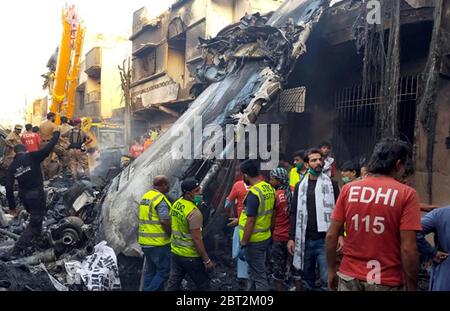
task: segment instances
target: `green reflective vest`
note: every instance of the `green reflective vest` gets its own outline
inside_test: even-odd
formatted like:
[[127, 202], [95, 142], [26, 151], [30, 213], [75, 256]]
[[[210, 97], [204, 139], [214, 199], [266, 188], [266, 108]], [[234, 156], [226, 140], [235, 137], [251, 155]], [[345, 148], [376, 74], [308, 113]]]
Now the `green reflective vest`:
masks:
[[[249, 241], [250, 242], [261, 242], [266, 240], [271, 237], [271, 220], [273, 212], [275, 200], [275, 191], [271, 185], [264, 181], [260, 181], [260, 182], [251, 187], [249, 191], [258, 197], [259, 203], [258, 212], [255, 225]], [[245, 225], [247, 220], [246, 209], [244, 208], [240, 216], [239, 221], [239, 230], [240, 240], [242, 240]]]
[[165, 195], [154, 189], [153, 189], [143, 195], [139, 209], [139, 228], [138, 241], [141, 246], [162, 246], [170, 243], [170, 237], [163, 229], [160, 223], [159, 216], [157, 212], [156, 207], [164, 200], [171, 209], [171, 204]]
[[190, 233], [189, 224], [187, 218], [190, 213], [195, 209], [197, 209], [196, 205], [191, 201], [185, 199], [182, 197], [173, 204], [170, 214], [171, 216], [171, 225], [172, 229], [171, 242], [171, 249], [172, 253], [179, 256], [188, 257], [200, 257], [199, 253], [195, 247], [194, 242]]

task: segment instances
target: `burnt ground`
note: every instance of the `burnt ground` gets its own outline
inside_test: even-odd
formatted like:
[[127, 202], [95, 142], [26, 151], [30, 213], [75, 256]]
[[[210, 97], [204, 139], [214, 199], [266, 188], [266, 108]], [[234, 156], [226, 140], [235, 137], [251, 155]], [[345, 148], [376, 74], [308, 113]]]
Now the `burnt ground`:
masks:
[[56, 291], [48, 276], [46, 272], [41, 270], [39, 271], [32, 271], [36, 270], [26, 265], [13, 265], [4, 263], [0, 260], [0, 290], [17, 291]]

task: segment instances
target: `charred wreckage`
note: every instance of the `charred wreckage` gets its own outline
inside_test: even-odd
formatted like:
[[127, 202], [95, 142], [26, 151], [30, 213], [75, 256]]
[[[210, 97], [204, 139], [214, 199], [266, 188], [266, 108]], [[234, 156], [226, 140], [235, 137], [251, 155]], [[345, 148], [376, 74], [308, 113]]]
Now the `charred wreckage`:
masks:
[[[171, 147], [192, 133], [184, 133], [180, 136], [176, 129], [187, 126], [192, 132], [195, 117], [201, 115], [204, 123], [224, 127], [228, 124], [243, 125], [257, 122], [259, 116], [272, 113], [272, 101], [284, 87], [297, 62], [306, 51], [307, 42], [314, 29], [330, 7], [330, 0], [287, 0], [277, 11], [267, 16], [256, 14], [244, 16], [239, 23], [226, 27], [213, 39], [199, 39], [200, 47], [204, 52], [204, 62], [197, 70], [192, 92], [196, 97], [188, 109], [152, 146], [128, 166], [112, 174], [103, 168], [102, 174], [109, 177], [91, 181], [81, 181], [71, 185], [63, 176], [46, 183], [48, 213], [44, 225], [44, 234], [27, 257], [5, 262], [0, 261], [0, 288], [12, 290], [93, 290], [138, 289], [142, 265], [142, 250], [137, 242], [139, 198], [150, 189], [152, 178], [162, 174], [169, 177], [172, 187], [169, 197], [173, 200], [181, 195], [180, 183], [185, 177], [195, 177], [200, 180], [205, 196], [201, 207], [205, 223], [203, 233], [205, 243], [218, 263], [212, 279], [212, 288], [218, 290], [231, 290], [237, 288], [232, 270], [231, 249], [231, 238], [225, 238], [227, 217], [223, 207], [226, 196], [235, 179], [238, 161], [212, 158], [194, 159], [174, 159], [171, 155]], [[17, 219], [9, 219], [6, 213], [4, 193], [0, 193], [1, 214], [0, 253], [12, 247], [27, 220], [27, 212], [23, 210]], [[371, 33], [365, 29], [365, 39], [357, 41], [366, 47], [367, 53]], [[389, 72], [397, 73], [397, 63], [383, 64], [390, 68]], [[224, 153], [242, 138], [237, 136], [234, 141], [225, 146]], [[203, 141], [220, 139], [203, 134]], [[385, 76], [386, 86], [396, 76]], [[385, 97], [389, 101], [397, 95], [388, 93]], [[398, 52], [394, 46], [390, 52], [394, 58]], [[363, 70], [368, 71], [373, 64], [373, 60]], [[189, 282], [185, 282], [185, 288], [189, 290]], [[384, 124], [392, 123], [387, 119]]]

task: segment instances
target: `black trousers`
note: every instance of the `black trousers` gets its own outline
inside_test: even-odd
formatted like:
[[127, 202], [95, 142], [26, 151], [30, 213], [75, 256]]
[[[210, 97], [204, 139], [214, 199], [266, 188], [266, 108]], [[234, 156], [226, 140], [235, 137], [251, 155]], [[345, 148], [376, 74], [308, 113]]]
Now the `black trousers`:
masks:
[[181, 283], [186, 274], [188, 274], [192, 280], [199, 291], [206, 291], [210, 290], [209, 276], [205, 269], [202, 259], [198, 257], [194, 258], [178, 256], [172, 253], [171, 260], [171, 269], [167, 287], [166, 290], [169, 291], [181, 291]]
[[26, 210], [30, 215], [30, 219], [29, 223], [22, 234], [19, 239], [16, 243], [15, 247], [20, 250], [24, 249], [32, 244], [32, 239], [41, 235], [42, 229], [42, 225], [43, 219], [47, 212], [45, 191], [41, 188], [37, 188], [29, 190], [20, 190], [19, 195], [20, 199], [24, 206]]

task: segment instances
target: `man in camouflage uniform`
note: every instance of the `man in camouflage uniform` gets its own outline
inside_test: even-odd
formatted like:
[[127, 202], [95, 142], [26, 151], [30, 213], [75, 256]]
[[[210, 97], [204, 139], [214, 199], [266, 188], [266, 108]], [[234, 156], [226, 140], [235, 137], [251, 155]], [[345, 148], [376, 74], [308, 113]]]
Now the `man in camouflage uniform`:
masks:
[[[40, 126], [39, 131], [41, 138], [41, 142], [40, 149], [42, 150], [48, 144], [52, 137], [54, 130], [55, 132], [58, 128], [55, 122], [56, 120], [56, 114], [50, 111], [47, 115], [47, 121], [43, 122]], [[42, 163], [43, 171], [44, 169], [44, 174], [46, 179], [51, 178], [59, 173], [59, 164], [56, 157], [53, 151]]]
[[61, 116], [61, 123], [60, 130], [61, 136], [58, 143], [55, 148], [55, 151], [60, 159], [62, 166], [63, 170], [66, 170], [69, 166], [69, 150], [68, 152], [69, 145], [69, 141], [65, 138], [72, 129], [73, 127], [69, 124], [69, 120], [65, 116]]
[[86, 152], [86, 145], [92, 142], [92, 140], [81, 128], [81, 119], [74, 119], [74, 128], [65, 134], [65, 138], [68, 139], [69, 145], [69, 166], [71, 171], [72, 177], [75, 181], [77, 178], [78, 169], [81, 165], [85, 175], [88, 177], [90, 176], [88, 160]]
[[6, 169], [8, 168], [13, 161], [15, 156], [14, 149], [15, 146], [22, 143], [21, 142], [20, 135], [22, 131], [22, 125], [15, 125], [14, 130], [6, 137], [5, 142], [5, 146], [4, 157], [2, 162], [2, 166]]

